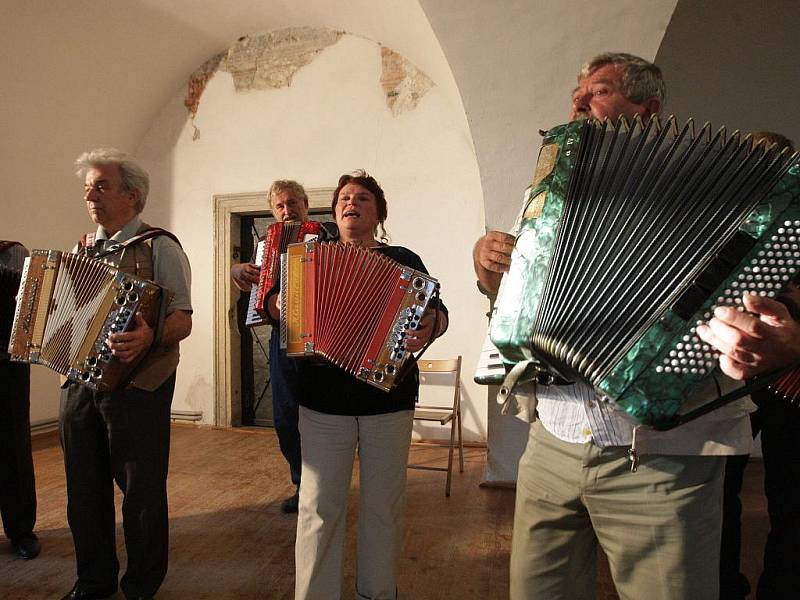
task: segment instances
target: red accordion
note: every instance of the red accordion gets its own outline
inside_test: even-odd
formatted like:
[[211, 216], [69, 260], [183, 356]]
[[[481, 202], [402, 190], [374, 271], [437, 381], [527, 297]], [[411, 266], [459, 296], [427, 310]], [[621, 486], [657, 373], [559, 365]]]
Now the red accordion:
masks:
[[362, 380], [385, 391], [393, 389], [404, 362], [412, 355], [405, 348], [406, 329], [415, 329], [439, 286], [435, 279], [424, 273], [405, 266], [376, 251], [348, 244], [329, 242], [309, 242], [289, 246], [281, 271], [281, 342], [289, 357], [316, 356], [324, 358]]
[[275, 222], [268, 227], [263, 240], [259, 241], [255, 264], [260, 267], [259, 285], [251, 290], [250, 301], [250, 307], [246, 321], [246, 325], [253, 326], [264, 324], [268, 317], [265, 303], [269, 292], [278, 280], [280, 272], [280, 258], [286, 251], [289, 244], [306, 241], [310, 236], [317, 237], [320, 232], [320, 223], [312, 221]]
[[792, 404], [796, 405], [800, 405], [800, 368], [795, 368], [782, 376], [769, 386], [775, 393], [787, 400]]

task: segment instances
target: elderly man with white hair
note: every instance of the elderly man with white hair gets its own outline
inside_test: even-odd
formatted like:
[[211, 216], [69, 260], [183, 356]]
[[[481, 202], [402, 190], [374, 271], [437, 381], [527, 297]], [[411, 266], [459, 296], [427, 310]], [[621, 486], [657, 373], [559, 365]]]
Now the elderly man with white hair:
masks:
[[123, 491], [123, 524], [128, 560], [127, 569], [119, 584], [128, 599], [153, 597], [166, 575], [168, 558], [168, 514], [166, 486], [170, 435], [170, 410], [179, 355], [177, 344], [191, 333], [190, 269], [187, 257], [173, 234], [145, 224], [140, 217], [149, 192], [149, 178], [146, 172], [125, 154], [113, 149], [98, 149], [82, 154], [76, 162], [78, 176], [84, 181], [84, 200], [96, 230], [83, 236], [76, 251], [110, 263], [123, 271], [155, 282], [172, 295], [163, 324], [153, 330], [138, 313], [131, 330], [110, 335], [107, 342], [114, 356], [125, 363], [141, 359], [126, 386], [111, 392], [96, 392], [76, 383], [65, 384], [61, 397], [60, 430], [67, 479], [68, 519], [75, 546], [77, 562], [77, 583], [62, 600], [89, 600], [109, 597], [117, 591], [119, 564], [116, 554], [114, 483]]

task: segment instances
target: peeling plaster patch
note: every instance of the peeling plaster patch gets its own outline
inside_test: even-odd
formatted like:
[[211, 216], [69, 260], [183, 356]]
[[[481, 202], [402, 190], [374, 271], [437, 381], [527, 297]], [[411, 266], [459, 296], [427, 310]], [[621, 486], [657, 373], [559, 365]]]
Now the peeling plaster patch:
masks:
[[194, 118], [198, 111], [200, 99], [208, 82], [217, 70], [226, 53], [224, 52], [212, 57], [191, 74], [188, 83], [188, 87], [186, 96], [184, 100], [184, 104], [191, 116], [193, 127], [194, 127], [193, 140], [197, 140], [200, 136], [199, 130], [194, 124]]
[[312, 61], [321, 51], [337, 42], [344, 32], [331, 30], [326, 28], [301, 27], [278, 30], [263, 35], [242, 37], [229, 50], [220, 68], [232, 74], [236, 91], [240, 92], [289, 86], [295, 72]]
[[224, 52], [213, 57], [207, 61], [191, 74], [188, 84], [187, 94], [184, 101], [184, 104], [193, 117], [196, 115], [199, 105], [200, 98], [208, 82], [215, 72], [226, 53]]
[[395, 117], [416, 107], [419, 101], [434, 85], [433, 81], [424, 73], [417, 68], [401, 55], [386, 47], [381, 47], [382, 67], [381, 83], [386, 95], [387, 106], [391, 109], [392, 113]]
[[[194, 129], [193, 140], [199, 139], [200, 131], [194, 124], [194, 119], [198, 112], [201, 98], [209, 81], [218, 69], [232, 74], [235, 89], [238, 93], [256, 90], [274, 89], [289, 86], [293, 76], [298, 70], [308, 64], [324, 49], [336, 43], [345, 32], [325, 28], [299, 27], [278, 30], [264, 34], [242, 37], [226, 51], [212, 57], [191, 74], [184, 103], [190, 115]], [[395, 117], [414, 109], [420, 100], [434, 85], [433, 81], [401, 55], [386, 47], [381, 47], [382, 72], [380, 81], [386, 96], [387, 105]]]

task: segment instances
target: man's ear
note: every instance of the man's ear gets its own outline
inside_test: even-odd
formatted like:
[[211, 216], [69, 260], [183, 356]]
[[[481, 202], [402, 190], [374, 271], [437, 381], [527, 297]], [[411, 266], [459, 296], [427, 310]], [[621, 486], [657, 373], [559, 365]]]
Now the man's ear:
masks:
[[650, 117], [660, 112], [662, 107], [662, 102], [659, 98], [655, 97], [650, 97], [642, 103], [646, 111], [646, 116]]
[[140, 194], [139, 190], [134, 190], [129, 194], [129, 198], [132, 202], [131, 207], [135, 209], [137, 205], [139, 198]]

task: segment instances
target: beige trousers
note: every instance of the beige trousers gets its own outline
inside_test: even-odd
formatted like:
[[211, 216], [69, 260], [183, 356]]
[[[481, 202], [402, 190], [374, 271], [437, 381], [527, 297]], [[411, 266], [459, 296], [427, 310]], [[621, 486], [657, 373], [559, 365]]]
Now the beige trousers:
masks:
[[637, 472], [631, 472], [626, 447], [600, 448], [592, 444], [574, 444], [560, 441], [537, 422], [532, 425], [528, 445], [519, 466], [511, 562], [510, 596], [512, 600], [587, 600], [594, 599], [597, 545], [598, 541], [608, 557], [612, 576], [621, 600], [717, 600], [721, 525], [722, 478], [725, 456], [641, 456]]
[[411, 436], [413, 410], [378, 415], [357, 417], [323, 414], [300, 406], [299, 421], [303, 459], [295, 556], [296, 560], [295, 600], [337, 600], [341, 598], [343, 558], [348, 500], [354, 457], [357, 448], [359, 460], [359, 507], [357, 551], [356, 600], [394, 600], [396, 596], [397, 563], [402, 543], [407, 461]]

